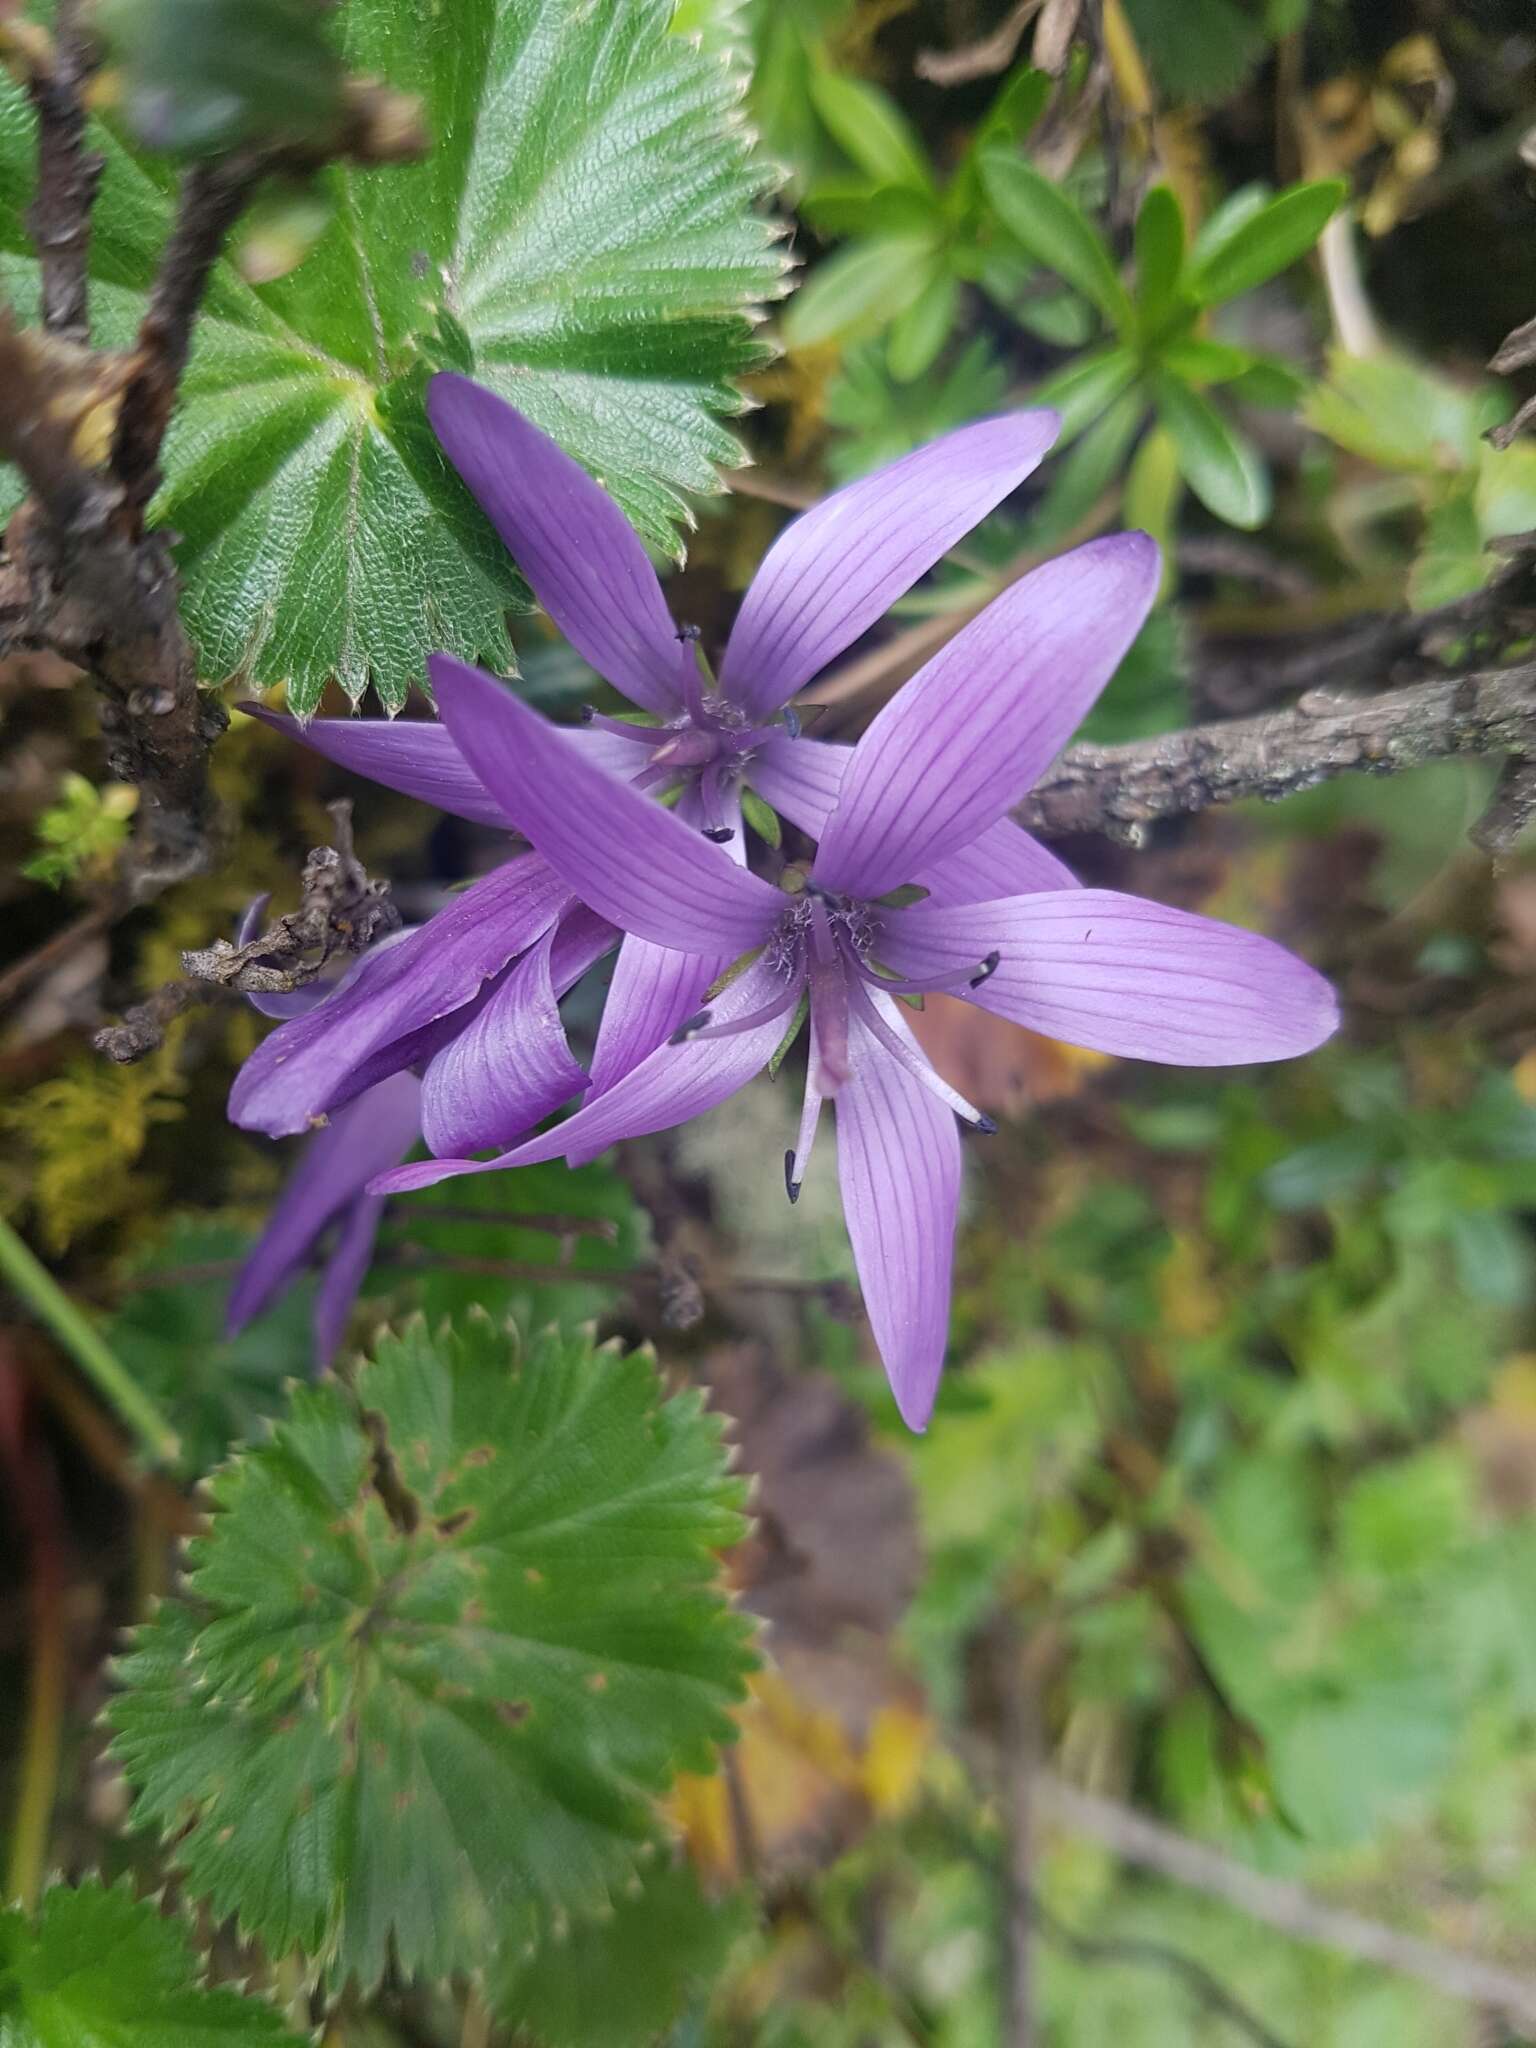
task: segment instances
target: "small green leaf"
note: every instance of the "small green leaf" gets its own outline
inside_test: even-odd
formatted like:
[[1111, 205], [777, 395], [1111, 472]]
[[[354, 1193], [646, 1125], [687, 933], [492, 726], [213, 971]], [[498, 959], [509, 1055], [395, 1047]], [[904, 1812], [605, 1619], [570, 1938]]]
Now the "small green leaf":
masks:
[[690, 1868], [663, 1862], [619, 1895], [610, 1914], [576, 1924], [564, 1939], [543, 1943], [530, 1958], [513, 1957], [491, 1977], [490, 2004], [519, 2034], [549, 2048], [637, 2048], [656, 2041], [675, 2023], [693, 1986], [707, 1983], [722, 1970], [733, 1946], [752, 1924], [751, 1905], [741, 1893], [718, 1902], [706, 1898]]
[[1056, 82], [1043, 72], [1025, 64], [1015, 69], [1005, 81], [979, 123], [976, 141], [979, 148], [1021, 143], [1042, 115]]
[[1183, 216], [1176, 196], [1168, 186], [1159, 183], [1147, 193], [1137, 217], [1134, 244], [1138, 310], [1144, 331], [1151, 332], [1159, 325], [1173, 301], [1179, 282], [1185, 255], [1185, 234]]
[[1383, 353], [1362, 358], [1337, 349], [1330, 355], [1327, 379], [1309, 393], [1304, 415], [1309, 425], [1343, 447], [1385, 468], [1436, 474], [1476, 465], [1479, 458], [1480, 435], [1488, 420], [1486, 395], [1460, 387], [1401, 355]]
[[109, 1888], [89, 1880], [76, 1889], [57, 1884], [44, 1894], [34, 1926], [20, 1910], [0, 1911], [0, 2040], [6, 2048], [247, 2048], [301, 2048], [274, 2008], [227, 1988], [204, 1988], [204, 1967], [182, 1922], [164, 1917], [151, 1902], [136, 1900], [126, 1881]]
[[801, 201], [800, 214], [825, 237], [932, 236], [940, 216], [934, 200], [904, 187], [883, 185], [873, 188], [836, 183], [820, 184]]
[[1056, 467], [1052, 483], [1032, 522], [1032, 530], [1041, 540], [1061, 538], [1079, 524], [1117, 476], [1146, 414], [1146, 400], [1141, 389], [1130, 389], [1099, 414]]
[[1160, 356], [1161, 365], [1184, 382], [1200, 386], [1231, 382], [1252, 367], [1253, 359], [1248, 351], [1208, 337], [1186, 336], [1163, 349]]
[[959, 309], [960, 285], [951, 272], [943, 271], [928, 284], [921, 295], [894, 321], [888, 343], [887, 360], [893, 378], [901, 384], [910, 383], [932, 365], [947, 340]]
[[[1174, 523], [1183, 488], [1176, 449], [1166, 429], [1157, 425], [1142, 439], [1128, 471], [1121, 514], [1127, 527], [1145, 530], [1159, 542], [1166, 555], [1173, 543]], [[1168, 581], [1165, 563], [1165, 588]]]
[[778, 814], [753, 790], [743, 787], [740, 796], [744, 820], [768, 846], [778, 849], [782, 843], [782, 831]]
[[1309, 379], [1300, 371], [1280, 358], [1268, 355], [1254, 355], [1246, 368], [1227, 385], [1229, 395], [1245, 403], [1288, 410], [1296, 406], [1309, 390]]
[[820, 118], [846, 155], [879, 184], [905, 187], [930, 194], [936, 189], [920, 138], [896, 103], [874, 84], [821, 66], [811, 72], [809, 84], [811, 99]]
[[1203, 304], [1221, 303], [1257, 286], [1282, 271], [1312, 247], [1347, 192], [1345, 181], [1334, 179], [1294, 185], [1253, 211], [1214, 253], [1197, 254], [1187, 276], [1188, 289]]
[[1201, 395], [1171, 375], [1162, 375], [1157, 382], [1158, 414], [1174, 443], [1183, 475], [1198, 498], [1218, 517], [1246, 531], [1259, 526], [1268, 515], [1271, 499], [1267, 472], [1252, 445]]
[[1238, 188], [1226, 197], [1197, 229], [1190, 254], [1191, 266], [1208, 265], [1239, 236], [1243, 228], [1266, 207], [1273, 195], [1270, 187], [1261, 180]]
[[716, 1555], [741, 1537], [743, 1486], [728, 1475], [717, 1423], [693, 1391], [667, 1398], [651, 1358], [549, 1333], [519, 1348], [483, 1316], [433, 1336], [420, 1321], [383, 1343], [349, 1388], [335, 1382], [299, 1389], [269, 1445], [242, 1455], [212, 1480], [213, 1527], [191, 1547], [187, 1590], [136, 1632], [113, 1709], [118, 1757], [137, 1792], [134, 1821], [167, 1832], [190, 1889], [282, 1957], [298, 1949], [333, 1982], [376, 1983], [392, 1958], [404, 1974], [436, 1978], [484, 1967], [500, 1945], [531, 1940], [563, 1916], [599, 1913], [635, 1875], [654, 1834], [653, 1804], [678, 1770], [710, 1770], [752, 1663], [748, 1624], [729, 1607]]
[[1104, 239], [1072, 198], [1018, 156], [999, 150], [985, 151], [980, 162], [983, 182], [1001, 221], [1037, 262], [1044, 264], [1089, 298], [1113, 325], [1125, 332], [1132, 324], [1132, 306]]
[[792, 301], [784, 321], [784, 338], [790, 349], [803, 349], [836, 340], [856, 339], [885, 327], [919, 296], [931, 272], [932, 246], [930, 239], [903, 235], [850, 244], [819, 265]]
[[1035, 389], [1034, 402], [1053, 407], [1061, 414], [1063, 425], [1057, 448], [1062, 449], [1113, 406], [1138, 377], [1136, 358], [1129, 350], [1113, 347], [1075, 360]]

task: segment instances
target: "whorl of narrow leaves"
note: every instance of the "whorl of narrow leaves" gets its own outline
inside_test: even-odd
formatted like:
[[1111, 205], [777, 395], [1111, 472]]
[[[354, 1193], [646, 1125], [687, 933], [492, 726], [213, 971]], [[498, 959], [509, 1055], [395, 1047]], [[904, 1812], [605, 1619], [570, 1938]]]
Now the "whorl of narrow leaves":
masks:
[[200, 1966], [184, 1928], [120, 1884], [110, 1889], [89, 1881], [76, 1890], [61, 1885], [45, 1893], [34, 1924], [19, 1910], [0, 1912], [0, 2041], [4, 2048], [247, 2048], [299, 2048], [299, 2041], [271, 2007], [226, 1988], [203, 1989]]
[[121, 1672], [116, 1751], [137, 1791], [135, 1821], [164, 1829], [191, 1890], [282, 1957], [296, 1948], [329, 1977], [375, 1983], [392, 1955], [404, 1971], [442, 1978], [606, 1907], [648, 1858], [656, 1799], [679, 1769], [711, 1768], [752, 1661], [748, 1623], [728, 1606], [715, 1555], [742, 1536], [741, 1485], [729, 1476], [716, 1422], [693, 1392], [666, 1398], [650, 1358], [547, 1333], [525, 1352], [481, 1316], [455, 1334], [413, 1325], [359, 1369], [354, 1389], [335, 1383], [300, 1390], [270, 1445], [245, 1453], [214, 1477], [212, 1531], [193, 1545], [187, 1589], [138, 1632]]
[[[737, 111], [740, 79], [669, 29], [667, 0], [454, 0], [452, 5], [349, 0], [334, 18], [346, 68], [419, 96], [434, 145], [419, 164], [380, 171], [334, 168], [320, 182], [335, 206], [330, 225], [291, 275], [255, 287], [227, 261], [217, 267], [167, 451], [156, 516], [178, 532], [186, 617], [210, 681], [240, 670], [257, 684], [287, 681], [292, 708], [307, 714], [332, 673], [356, 701], [372, 679], [387, 706], [398, 709], [433, 648], [510, 666], [504, 615], [525, 600], [495, 536], [444, 463], [423, 417], [422, 392], [433, 367], [468, 370], [517, 404], [602, 478], [650, 540], [671, 549], [687, 491], [710, 492], [741, 451], [716, 416], [742, 408], [731, 379], [765, 358], [750, 328], [754, 305], [782, 289], [783, 263], [754, 207], [767, 182]], [[128, 345], [169, 223], [169, 168], [98, 132], [108, 162], [91, 242], [97, 341]], [[0, 72], [0, 282], [23, 311], [36, 303], [36, 269], [23, 227], [34, 174], [33, 120], [24, 94]], [[0, 469], [0, 515], [20, 494], [14, 474]]]

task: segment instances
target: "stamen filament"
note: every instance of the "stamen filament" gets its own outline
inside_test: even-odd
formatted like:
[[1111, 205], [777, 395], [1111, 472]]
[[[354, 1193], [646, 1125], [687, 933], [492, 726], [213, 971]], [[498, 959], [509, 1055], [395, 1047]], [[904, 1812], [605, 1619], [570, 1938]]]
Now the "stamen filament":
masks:
[[589, 704], [581, 707], [580, 719], [583, 726], [650, 748], [662, 745], [672, 737], [670, 730], [663, 726], [650, 726], [637, 724], [603, 714]]
[[906, 1069], [967, 1124], [984, 1134], [994, 1134], [999, 1127], [994, 1119], [977, 1109], [944, 1081], [915, 1048], [908, 1043], [881, 1015], [862, 984], [855, 983], [850, 991], [852, 1004], [859, 1018], [886, 1051], [890, 1052]]
[[819, 1125], [824, 1096], [816, 1084], [813, 1070], [808, 1072], [801, 1121], [795, 1147], [785, 1154], [786, 1191], [791, 1204], [797, 1203]]
[[675, 1045], [707, 1039], [723, 1038], [762, 1028], [786, 1015], [797, 1001], [800, 992], [798, 984], [792, 981], [775, 1001], [744, 1016], [720, 1022], [712, 1022], [713, 1013], [706, 1008], [687, 1020], [673, 1033], [670, 1043]]

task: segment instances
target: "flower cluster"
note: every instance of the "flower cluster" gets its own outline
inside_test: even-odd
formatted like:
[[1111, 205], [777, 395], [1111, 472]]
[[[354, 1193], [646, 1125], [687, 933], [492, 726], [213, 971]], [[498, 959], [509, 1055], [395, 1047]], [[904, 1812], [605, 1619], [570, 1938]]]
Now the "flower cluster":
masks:
[[[514, 831], [529, 845], [415, 931], [364, 957], [326, 1001], [275, 1030], [241, 1071], [231, 1101], [235, 1121], [273, 1135], [303, 1130], [396, 1083], [433, 1158], [399, 1167], [401, 1140], [366, 1116], [328, 1126], [285, 1200], [244, 1293], [270, 1292], [285, 1215], [303, 1213], [300, 1236], [351, 1205], [440, 1180], [561, 1157], [577, 1166], [624, 1139], [672, 1127], [721, 1103], [807, 1032], [807, 1074], [799, 1135], [784, 1164], [789, 1199], [798, 1196], [826, 1102], [835, 1105], [841, 1195], [870, 1321], [903, 1418], [924, 1427], [944, 1359], [963, 1126], [992, 1127], [932, 1069], [904, 1023], [902, 1001], [941, 989], [1039, 1032], [1104, 1052], [1177, 1064], [1214, 1065], [1292, 1057], [1321, 1043], [1338, 1021], [1332, 989], [1312, 969], [1264, 937], [1119, 893], [1087, 888], [1007, 815], [1069, 738], [1122, 658], [1155, 598], [1160, 563], [1146, 535], [1092, 541], [1019, 579], [971, 621], [893, 698], [851, 749], [802, 734], [790, 701], [1037, 466], [1058, 428], [1049, 411], [1023, 412], [969, 426], [832, 495], [781, 535], [745, 596], [714, 679], [694, 633], [673, 623], [644, 549], [604, 490], [515, 410], [461, 377], [441, 375], [429, 394], [433, 426], [550, 616], [596, 671], [640, 708], [643, 723], [589, 715], [581, 728], [555, 728], [493, 677], [444, 656], [430, 664], [440, 722], [292, 721], [257, 712], [336, 761], [451, 812]], [[572, 1058], [559, 1015], [561, 997], [615, 944], [619, 951], [589, 1073]], [[804, 835], [806, 858], [747, 861], [743, 790]], [[536, 1126], [579, 1094], [576, 1112], [537, 1136]]]

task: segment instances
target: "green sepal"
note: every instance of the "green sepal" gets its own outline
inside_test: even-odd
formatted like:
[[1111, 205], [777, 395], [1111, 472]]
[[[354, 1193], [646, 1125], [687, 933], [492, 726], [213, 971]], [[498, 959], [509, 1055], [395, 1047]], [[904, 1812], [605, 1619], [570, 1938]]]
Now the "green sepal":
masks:
[[747, 950], [721, 972], [706, 990], [703, 998], [705, 1005], [715, 1001], [728, 988], [761, 956], [762, 947]]
[[799, 999], [790, 1024], [779, 1045], [768, 1061], [766, 1071], [770, 1080], [776, 1079], [782, 1065], [806, 1021], [809, 1014], [809, 994], [805, 991]]
[[741, 805], [744, 819], [765, 843], [776, 850], [782, 845], [782, 829], [778, 814], [755, 791], [744, 787], [741, 792]]

